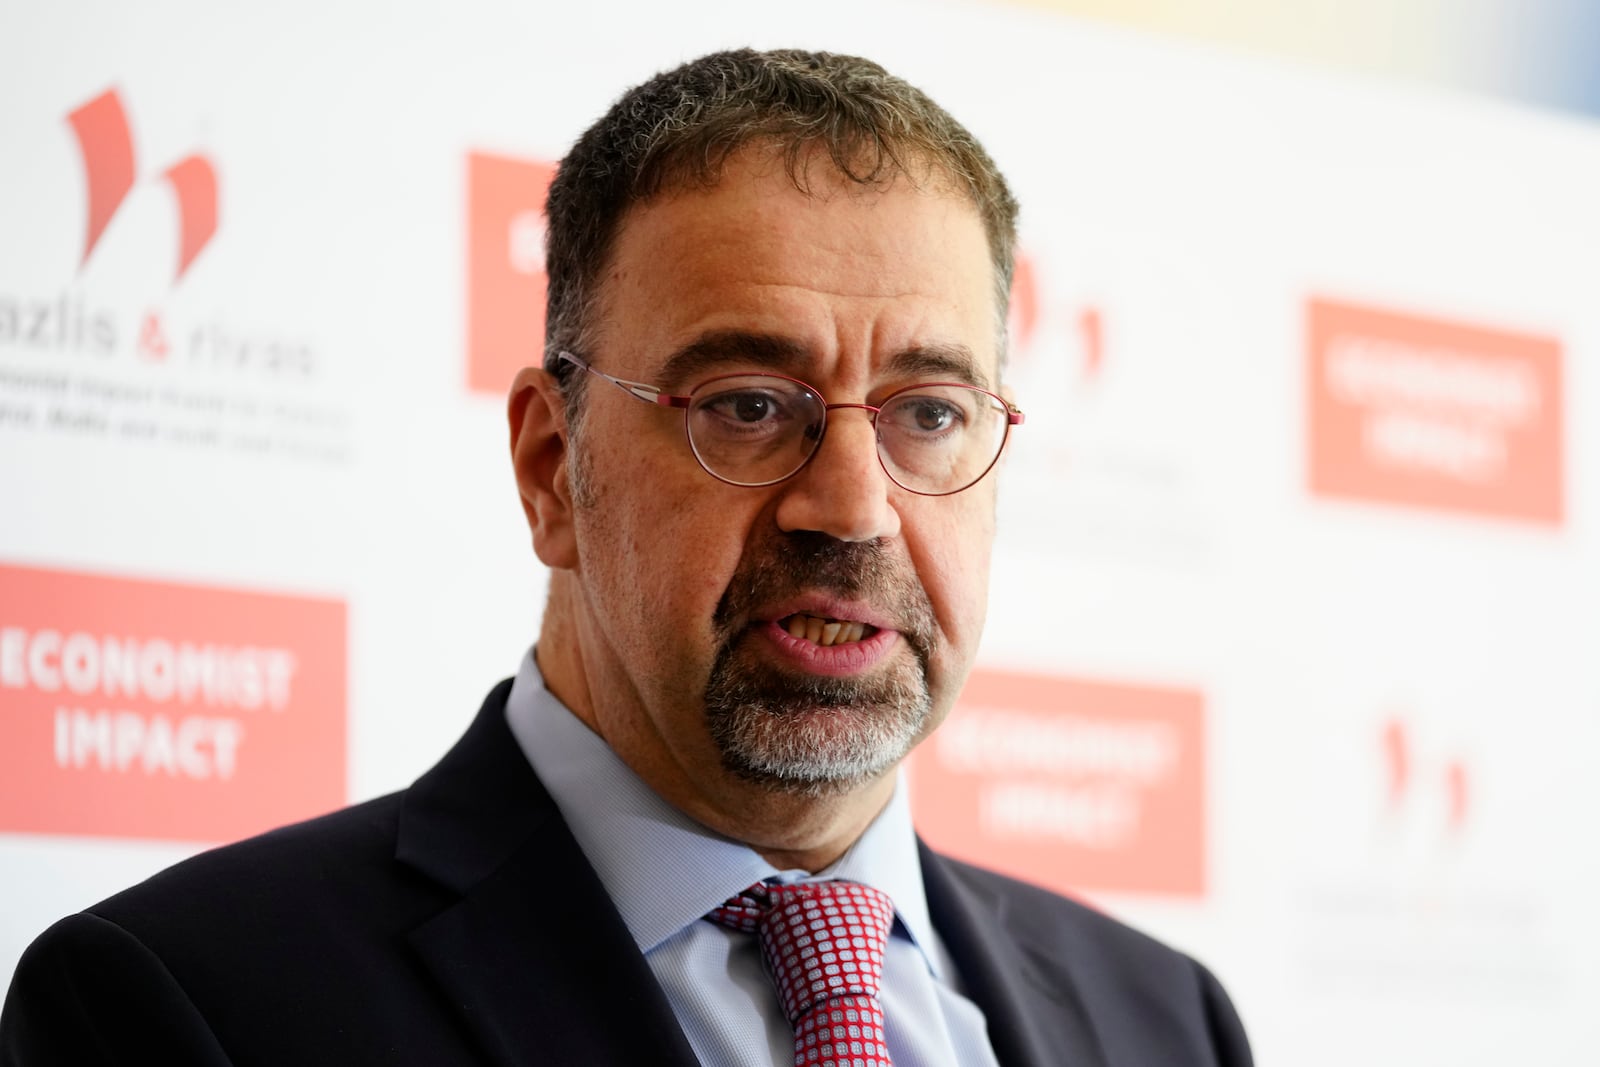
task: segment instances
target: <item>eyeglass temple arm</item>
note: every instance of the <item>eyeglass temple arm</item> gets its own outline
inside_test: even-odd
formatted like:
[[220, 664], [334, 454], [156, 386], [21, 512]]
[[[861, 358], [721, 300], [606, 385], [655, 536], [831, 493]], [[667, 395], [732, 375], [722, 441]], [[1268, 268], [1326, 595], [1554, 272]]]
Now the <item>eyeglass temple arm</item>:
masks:
[[674, 395], [666, 393], [659, 387], [643, 383], [616, 378], [590, 368], [591, 372], [609, 381], [630, 395], [643, 401], [663, 406], [683, 408], [688, 407], [691, 401], [691, 397]]
[[558, 358], [574, 365], [610, 383], [636, 399], [663, 406], [684, 408], [691, 402], [691, 397], [667, 394], [660, 387], [640, 382], [622, 379], [597, 370], [580, 358], [568, 352], [563, 351], [558, 354]]

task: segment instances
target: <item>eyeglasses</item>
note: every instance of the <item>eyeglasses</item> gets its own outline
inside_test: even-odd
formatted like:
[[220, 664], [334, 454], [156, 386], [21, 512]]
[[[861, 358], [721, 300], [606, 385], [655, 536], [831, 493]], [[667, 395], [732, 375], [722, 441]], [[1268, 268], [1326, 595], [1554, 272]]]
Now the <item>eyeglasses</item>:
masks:
[[640, 401], [684, 410], [686, 435], [693, 454], [706, 472], [728, 484], [750, 487], [771, 486], [797, 474], [819, 450], [830, 412], [841, 408], [867, 411], [876, 431], [878, 458], [889, 478], [900, 487], [919, 495], [942, 496], [960, 492], [979, 482], [997, 463], [1012, 427], [1025, 421], [1022, 411], [991, 391], [963, 383], [933, 382], [913, 385], [892, 393], [876, 405], [860, 403], [828, 404], [812, 386], [785, 376], [761, 373], [725, 374], [704, 381], [684, 395], [667, 394], [660, 387], [607, 375], [571, 353], [561, 351], [558, 358], [609, 382]]

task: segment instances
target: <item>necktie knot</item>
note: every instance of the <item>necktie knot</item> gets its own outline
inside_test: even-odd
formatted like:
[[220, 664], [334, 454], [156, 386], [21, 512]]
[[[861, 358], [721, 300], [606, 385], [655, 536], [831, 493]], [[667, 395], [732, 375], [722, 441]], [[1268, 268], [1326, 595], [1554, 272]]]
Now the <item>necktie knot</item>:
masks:
[[796, 1065], [823, 1067], [836, 1064], [889, 1067], [879, 995], [885, 951], [894, 916], [892, 900], [881, 891], [856, 883], [835, 881], [787, 885], [757, 884], [713, 911], [706, 917], [722, 925], [759, 935], [762, 952], [786, 1016], [796, 1032]]

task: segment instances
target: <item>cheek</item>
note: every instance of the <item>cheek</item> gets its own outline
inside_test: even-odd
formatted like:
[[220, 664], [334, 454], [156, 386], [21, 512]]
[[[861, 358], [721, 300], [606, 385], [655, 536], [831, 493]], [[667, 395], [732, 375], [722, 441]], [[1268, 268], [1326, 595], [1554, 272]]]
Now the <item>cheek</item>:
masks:
[[[973, 656], [986, 616], [989, 573], [993, 539], [993, 507], [970, 507], [962, 500], [964, 507], [936, 515], [937, 520], [929, 525], [929, 535], [923, 538], [918, 567], [926, 592], [956, 656], [965, 661]], [[955, 503], [949, 497], [934, 502]]]
[[678, 636], [710, 632], [712, 613], [741, 557], [748, 526], [736, 500], [723, 500], [715, 484], [692, 462], [670, 454], [646, 460], [635, 454], [625, 466], [617, 466], [618, 455], [594, 457], [599, 490], [595, 504], [582, 518], [583, 541], [589, 548], [591, 577], [609, 609], [624, 605], [661, 639], [670, 643]]

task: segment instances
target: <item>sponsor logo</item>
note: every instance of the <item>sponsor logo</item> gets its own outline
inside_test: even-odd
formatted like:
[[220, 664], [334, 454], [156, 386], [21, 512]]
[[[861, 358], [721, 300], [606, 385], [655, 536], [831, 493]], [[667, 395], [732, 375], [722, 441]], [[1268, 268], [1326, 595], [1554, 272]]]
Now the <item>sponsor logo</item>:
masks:
[[[1044, 300], [1047, 288], [1036, 256], [1024, 248], [1016, 252], [1008, 313], [1008, 332], [1011, 351], [1018, 364], [1029, 365], [1049, 348], [1052, 355], [1064, 347], [1067, 367], [1076, 362], [1075, 385], [1092, 383], [1099, 378], [1104, 365], [1105, 349], [1102, 311], [1097, 305], [1085, 303], [1075, 309], [1064, 300]], [[1059, 320], [1072, 320], [1074, 337], [1055, 336], [1046, 342], [1043, 335], [1063, 326]]]
[[1550, 768], [1549, 759], [1501, 761], [1461, 707], [1442, 717], [1404, 706], [1368, 719], [1352, 715], [1334, 732], [1317, 735], [1307, 743], [1318, 758], [1298, 764], [1299, 797], [1284, 794], [1285, 803], [1296, 806], [1297, 837], [1278, 856], [1287, 881], [1283, 946], [1286, 975], [1316, 994], [1366, 998], [1431, 998], [1441, 1003], [1551, 1003], [1569, 995], [1572, 935], [1556, 887], [1582, 882], [1581, 863], [1566, 863], [1562, 848], [1572, 837], [1571, 826], [1550, 819], [1550, 799], [1537, 776]]
[[1445, 833], [1452, 837], [1464, 832], [1470, 812], [1470, 776], [1467, 764], [1459, 757], [1428, 761], [1419, 758], [1406, 718], [1394, 715], [1383, 724], [1380, 735], [1382, 758], [1385, 771], [1385, 817], [1394, 822], [1405, 821], [1408, 811], [1418, 808], [1437, 811]]
[[0, 830], [206, 841], [230, 840], [340, 806], [346, 801], [346, 610], [341, 602], [0, 565]]
[[472, 152], [468, 157], [467, 344], [467, 385], [474, 390], [503, 396], [518, 370], [543, 363], [546, 287], [544, 202], [555, 168], [553, 164]]
[[912, 758], [912, 799], [920, 834], [941, 851], [1062, 891], [1137, 891], [1198, 897], [1205, 889], [1205, 796], [1202, 695], [1195, 691], [982, 670], [974, 672], [953, 715]]
[[1561, 345], [1553, 339], [1314, 299], [1308, 309], [1309, 484], [1315, 494], [1555, 524], [1564, 518]]
[[96, 256], [116, 235], [114, 220], [140, 214], [138, 155], [126, 105], [117, 89], [109, 89], [65, 113], [81, 159], [87, 198], [84, 237], [77, 275], [56, 293], [0, 292], [0, 429], [126, 442], [135, 440], [333, 465], [349, 460], [348, 417], [338, 406], [312, 402], [305, 390], [317, 385], [319, 355], [306, 339], [216, 316], [197, 317], [182, 310], [181, 284], [209, 248], [209, 270], [218, 266], [218, 169], [206, 155], [194, 153], [162, 167], [155, 178], [177, 201], [176, 277], [159, 288], [166, 294], [152, 304], [139, 276], [112, 282], [94, 279]]
[[[156, 305], [132, 314], [90, 297], [78, 285], [49, 296], [0, 293], [0, 346], [23, 352], [112, 357], [121, 352], [134, 354], [143, 365], [168, 365], [229, 375], [246, 374], [274, 379], [303, 380], [315, 372], [315, 355], [307, 342], [218, 321], [169, 323], [167, 309]], [[136, 183], [136, 149], [125, 107], [117, 89], [109, 89], [66, 114], [82, 159], [88, 201], [80, 276], [106, 238], [107, 228], [122, 211]], [[172, 190], [178, 207], [176, 287], [217, 235], [219, 221], [217, 168], [208, 157], [197, 152], [162, 169], [158, 179]]]
[[[84, 165], [88, 200], [86, 236], [82, 262], [86, 263], [135, 182], [135, 148], [127, 116], [117, 89], [109, 89], [69, 113], [68, 120], [76, 136]], [[167, 167], [161, 174], [177, 198], [179, 226], [179, 253], [176, 279], [180, 279], [216, 233], [218, 192], [215, 168], [206, 156], [194, 153]]]
[[[1001, 495], [1003, 536], [1012, 551], [1037, 551], [1051, 556], [1088, 554], [1185, 567], [1201, 564], [1213, 551], [1212, 522], [1196, 502], [1206, 495], [1196, 489], [1193, 455], [1178, 445], [1183, 410], [1163, 411], [1172, 395], [1186, 395], [1195, 361], [1178, 358], [1171, 368], [1156, 367], [1176, 350], [1159, 339], [1182, 331], [1141, 322], [1138, 295], [1112, 303], [1103, 288], [1109, 281], [1053, 274], [1047, 248], [1018, 249], [1008, 327], [1009, 353], [1004, 377], [1026, 412], [1042, 408], [1048, 416], [1031, 421], [1010, 443], [1003, 476], [1013, 490]], [[1177, 392], [1151, 393], [1150, 382], [1177, 382]]]
[[1081, 377], [1086, 381], [1096, 381], [1103, 372], [1105, 352], [1103, 315], [1099, 307], [1087, 306], [1078, 313], [1078, 327], [1081, 339], [1083, 355]]
[[1034, 258], [1025, 251], [1019, 249], [1015, 254], [1008, 312], [1008, 329], [1012, 349], [1027, 353], [1034, 345], [1039, 323], [1039, 286]]

